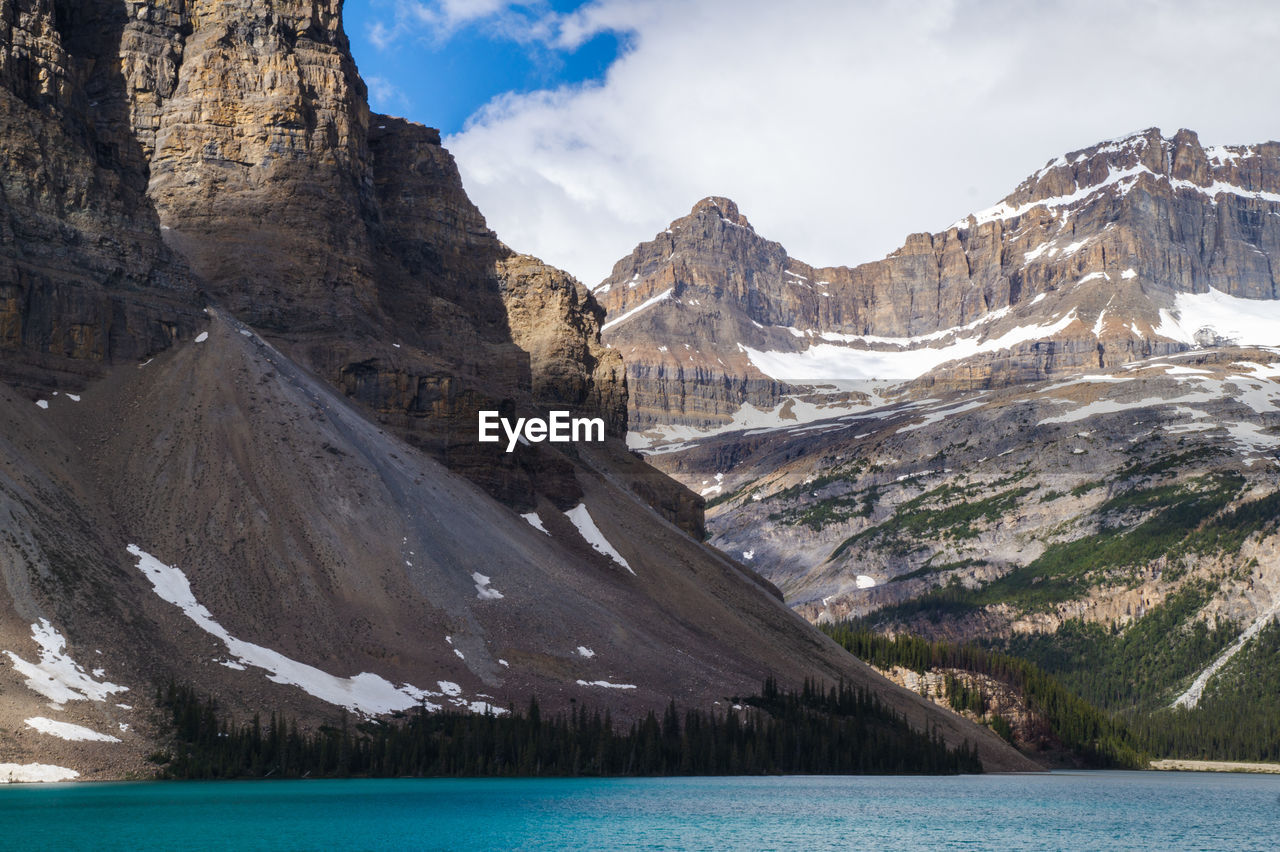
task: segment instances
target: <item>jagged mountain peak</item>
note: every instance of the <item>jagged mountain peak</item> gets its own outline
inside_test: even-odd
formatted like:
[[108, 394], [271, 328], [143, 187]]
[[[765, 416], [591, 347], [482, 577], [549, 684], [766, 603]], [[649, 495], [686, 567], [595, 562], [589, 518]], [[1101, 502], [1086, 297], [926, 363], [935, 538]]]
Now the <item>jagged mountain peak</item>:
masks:
[[718, 196], [708, 196], [695, 204], [691, 210], [689, 217], [695, 217], [703, 213], [714, 213], [727, 223], [740, 226], [755, 231], [745, 216], [741, 214], [737, 205], [734, 201], [726, 197]]
[[1068, 209], [1089, 199], [1095, 192], [1106, 190], [1123, 197], [1140, 183], [1161, 184], [1169, 190], [1198, 192], [1211, 199], [1223, 193], [1272, 200], [1280, 199], [1280, 171], [1275, 167], [1280, 145], [1270, 142], [1257, 145], [1203, 146], [1195, 132], [1185, 128], [1166, 138], [1159, 128], [1151, 128], [1057, 156], [1021, 183], [1015, 191], [993, 207], [973, 213], [955, 223], [956, 228], [974, 227], [993, 221], [1008, 221], [1042, 207], [1052, 210]]
[[[988, 733], [944, 717], [875, 676], [796, 619], [758, 578], [702, 544], [702, 500], [625, 450], [626, 387], [620, 355], [600, 343], [601, 310], [574, 278], [502, 245], [469, 199], [436, 130], [371, 113], [340, 27], [341, 2], [155, 4], [124, 17], [99, 0], [67, 18], [68, 5], [41, 0], [4, 13], [16, 59], [0, 63], [0, 156], [8, 165], [0, 224], [0, 517], [0, 745], [7, 757], [104, 778], [143, 772], [164, 731], [152, 728], [155, 685], [184, 680], [234, 714], [279, 709], [314, 727], [345, 708], [368, 715], [423, 706], [497, 708], [538, 698], [563, 710], [578, 701], [632, 717], [675, 699], [692, 708], [751, 692], [765, 676], [865, 682], [921, 728], [941, 725], [953, 745], [974, 738], [999, 766], [1027, 765]], [[477, 411], [501, 409], [504, 418], [541, 418], [561, 409], [606, 420], [607, 438], [564, 447], [536, 440], [508, 448], [477, 440]], [[724, 232], [749, 233], [732, 202], [713, 199], [695, 219]], [[60, 739], [71, 720], [90, 736]]]
[[687, 287], [705, 284], [715, 287], [713, 270], [737, 263], [759, 266], [765, 257], [785, 256], [785, 250], [778, 244], [759, 235], [732, 199], [719, 196], [708, 196], [695, 203], [689, 213], [675, 220], [651, 239], [639, 245], [634, 252], [616, 263], [609, 277], [594, 286], [592, 292], [602, 295], [613, 290], [612, 303], [608, 309], [616, 314], [653, 295], [648, 284], [661, 283], [668, 277], [660, 273], [660, 269], [669, 265], [680, 266], [689, 273], [671, 278], [677, 296]]
[[724, 199], [709, 198], [622, 261], [595, 291], [606, 308], [605, 339], [627, 357], [633, 430], [741, 427], [758, 423], [759, 409], [777, 411], [793, 388], [837, 380], [912, 381], [920, 388], [988, 388], [1129, 362], [1194, 346], [1258, 342], [1267, 330], [1253, 319], [1270, 316], [1280, 292], [1272, 260], [1280, 249], [1280, 143], [1205, 147], [1193, 131], [1183, 129], [1169, 137], [1155, 127], [1070, 152], [1051, 160], [994, 207], [972, 214], [941, 233], [912, 233], [888, 258], [859, 266], [812, 268], [754, 230], [732, 227]]

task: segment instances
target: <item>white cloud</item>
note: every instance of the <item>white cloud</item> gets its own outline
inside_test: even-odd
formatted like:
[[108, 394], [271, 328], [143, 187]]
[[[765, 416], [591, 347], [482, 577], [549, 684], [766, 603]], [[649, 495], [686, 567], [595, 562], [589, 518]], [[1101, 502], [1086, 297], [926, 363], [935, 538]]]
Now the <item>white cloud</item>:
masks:
[[597, 0], [551, 27], [554, 43], [570, 49], [605, 29], [626, 34], [628, 47], [602, 83], [497, 98], [446, 143], [457, 157], [468, 190], [498, 234], [518, 250], [532, 252], [594, 284], [616, 260], [709, 194], [733, 197], [760, 233], [780, 241], [798, 258], [817, 264], [855, 263], [883, 256], [913, 231], [940, 230], [970, 211], [991, 205], [1052, 156], [1141, 127], [1195, 128], [1208, 143], [1260, 142], [1276, 136], [1269, 104], [1280, 102], [1280, 80], [1272, 59], [1280, 22], [1268, 0], [1142, 0], [1121, 4], [1100, 0], [923, 0], [910, 4], [829, 0]]
[[[461, 28], [485, 21], [498, 35], [515, 40], [545, 36], [546, 24], [540, 21], [546, 18], [545, 0], [528, 0], [521, 2], [506, 0], [391, 0], [377, 5], [390, 10], [390, 18], [373, 22], [369, 27], [369, 39], [379, 49], [386, 49], [403, 38], [425, 35], [438, 41], [446, 40]], [[536, 9], [537, 15], [523, 14], [528, 9]]]
[[409, 103], [402, 91], [383, 76], [371, 75], [365, 78], [370, 104], [375, 111], [384, 113], [391, 112], [399, 108], [407, 107]]

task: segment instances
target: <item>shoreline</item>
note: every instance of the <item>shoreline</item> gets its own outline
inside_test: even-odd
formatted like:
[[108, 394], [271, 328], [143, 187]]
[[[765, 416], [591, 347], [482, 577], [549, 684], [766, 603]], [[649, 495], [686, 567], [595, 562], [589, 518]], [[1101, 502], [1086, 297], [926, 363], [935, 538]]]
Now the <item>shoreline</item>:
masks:
[[1280, 774], [1280, 763], [1266, 763], [1208, 760], [1168, 759], [1150, 761], [1150, 769], [1158, 771], [1184, 771], [1265, 774]]

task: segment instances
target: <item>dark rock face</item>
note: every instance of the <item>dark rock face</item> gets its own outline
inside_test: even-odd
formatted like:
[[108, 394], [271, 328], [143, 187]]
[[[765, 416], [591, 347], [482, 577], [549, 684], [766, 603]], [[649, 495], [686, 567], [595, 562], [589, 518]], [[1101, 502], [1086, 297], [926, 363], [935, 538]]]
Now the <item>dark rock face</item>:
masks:
[[595, 412], [605, 419], [607, 433], [621, 438], [627, 430], [627, 389], [622, 357], [614, 350], [605, 348], [599, 338], [604, 312], [581, 283], [565, 273], [529, 256], [513, 255], [498, 261], [502, 293], [513, 340], [530, 356], [533, 373], [533, 398], [543, 406]]
[[605, 338], [627, 356], [633, 429], [665, 424], [712, 426], [726, 424], [740, 404], [771, 408], [789, 389], [773, 385], [742, 349], [788, 353], [808, 350], [826, 335], [882, 338], [855, 345], [888, 352], [937, 346], [968, 338], [992, 341], [1016, 329], [1044, 325], [1053, 329], [928, 370], [919, 381], [924, 388], [992, 388], [1179, 351], [1187, 346], [1156, 331], [1177, 294], [1216, 291], [1239, 298], [1276, 299], [1280, 292], [1273, 261], [1280, 245], [1280, 143], [1205, 149], [1190, 130], [1165, 140], [1157, 129], [1060, 156], [1028, 179], [995, 208], [968, 216], [940, 234], [911, 234], [901, 248], [883, 260], [858, 266], [815, 269], [788, 256], [782, 246], [758, 236], [730, 200], [711, 197], [620, 262], [594, 291], [608, 310]]
[[[341, 706], [377, 715], [439, 698], [438, 706], [479, 709], [554, 697], [559, 711], [588, 700], [630, 720], [675, 698], [705, 708], [727, 695], [749, 694], [766, 675], [865, 684], [918, 727], [939, 730], [951, 745], [975, 740], [989, 768], [1032, 768], [993, 736], [883, 681], [785, 609], [770, 586], [702, 542], [703, 500], [625, 450], [627, 384], [619, 352], [600, 342], [602, 307], [570, 276], [510, 251], [484, 226], [435, 130], [370, 113], [341, 29], [340, 2], [163, 0], [141, 3], [4, 0], [0, 11], [0, 518], [0, 730], [5, 758], [74, 768], [93, 778], [147, 773], [160, 733], [150, 729], [152, 687], [173, 678], [194, 682], [235, 714], [279, 708], [312, 726], [333, 721]], [[512, 453], [476, 441], [478, 409], [530, 417], [555, 407], [605, 419], [609, 439], [576, 447], [520, 446]], [[130, 689], [120, 704], [82, 696], [54, 710], [18, 664], [42, 659], [51, 638], [81, 669]], [[29, 730], [28, 718], [58, 712], [116, 740], [65, 741]], [[371, 685], [394, 704], [355, 695]]]
[[604, 419], [614, 437], [626, 431], [626, 385], [620, 358], [599, 342], [600, 309], [583, 287], [563, 273], [512, 253], [495, 237], [463, 190], [457, 169], [434, 129], [369, 113], [335, 3], [161, 3], [125, 10], [105, 3], [5, 5], [4, 24], [15, 47], [0, 66], [5, 193], [0, 229], [0, 346], [16, 354], [3, 360], [6, 378], [44, 384], [50, 369], [88, 377], [102, 364], [146, 357], [196, 333], [207, 298], [266, 333], [418, 445], [513, 505], [532, 506], [537, 492], [576, 499], [571, 463], [544, 449], [521, 450], [522, 461], [476, 444], [476, 411], [496, 407], [528, 415], [551, 405]]
[[348, 325], [362, 320], [376, 303], [369, 233], [360, 223], [375, 215], [364, 89], [348, 51], [337, 3], [176, 2], [144, 13], [128, 24], [131, 117], [141, 145], [150, 149], [150, 191], [169, 243], [179, 248], [222, 303], [259, 327], [292, 331]]
[[63, 9], [50, 2], [5, 3], [0, 11], [0, 38], [9, 46], [0, 59], [0, 349], [0, 377], [23, 384], [52, 380], [76, 388], [107, 363], [146, 357], [189, 335], [202, 320], [196, 280], [161, 241], [156, 216], [145, 196], [146, 162], [123, 121], [123, 82], [109, 64], [94, 62], [94, 57], [118, 38], [123, 18], [112, 13], [106, 4]]

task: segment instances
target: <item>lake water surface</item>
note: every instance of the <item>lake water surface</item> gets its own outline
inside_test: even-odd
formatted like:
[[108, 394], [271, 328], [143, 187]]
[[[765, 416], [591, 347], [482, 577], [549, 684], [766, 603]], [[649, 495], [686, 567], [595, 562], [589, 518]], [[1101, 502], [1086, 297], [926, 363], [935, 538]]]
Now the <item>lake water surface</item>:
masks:
[[1280, 777], [1199, 773], [1063, 772], [1032, 776], [577, 779], [374, 780], [69, 784], [0, 787], [0, 848], [30, 850], [96, 849], [302, 850], [713, 849], [775, 850], [916, 849], [1275, 850], [1280, 844]]

